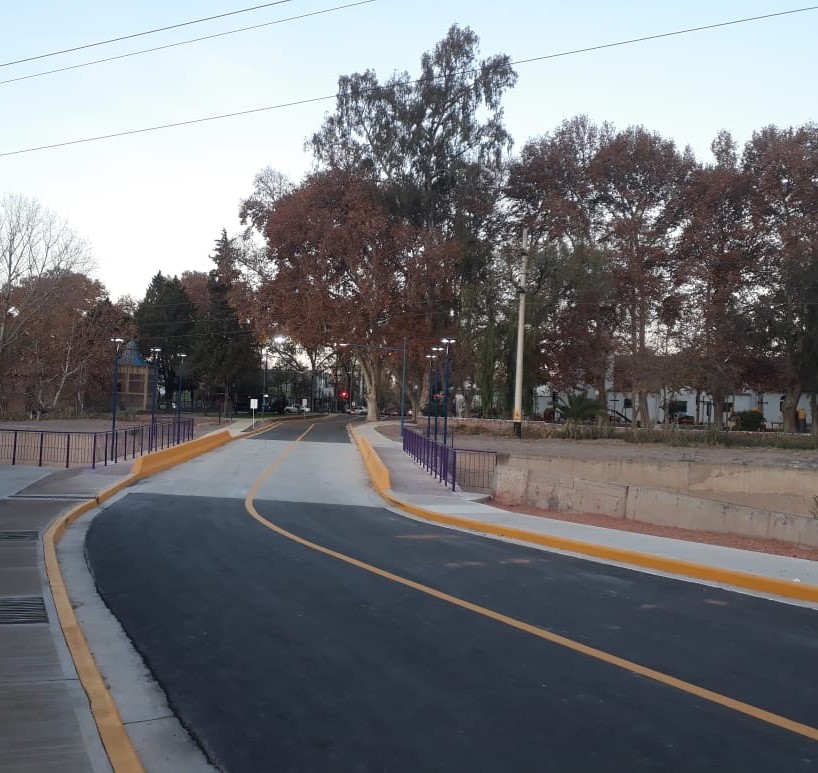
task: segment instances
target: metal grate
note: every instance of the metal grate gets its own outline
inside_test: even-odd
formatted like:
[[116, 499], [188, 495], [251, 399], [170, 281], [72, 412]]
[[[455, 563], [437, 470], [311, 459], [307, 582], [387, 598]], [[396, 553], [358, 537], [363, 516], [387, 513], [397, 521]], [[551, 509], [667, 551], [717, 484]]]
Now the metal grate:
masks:
[[39, 537], [39, 532], [37, 531], [19, 530], [21, 531], [0, 531], [0, 541], [37, 541]]
[[0, 625], [5, 624], [47, 623], [48, 619], [43, 598], [36, 596], [28, 597], [0, 597]]

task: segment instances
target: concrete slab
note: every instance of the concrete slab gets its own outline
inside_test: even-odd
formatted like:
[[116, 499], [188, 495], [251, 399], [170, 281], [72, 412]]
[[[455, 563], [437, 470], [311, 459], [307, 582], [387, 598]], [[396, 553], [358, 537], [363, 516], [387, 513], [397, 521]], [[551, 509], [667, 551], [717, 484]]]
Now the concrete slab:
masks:
[[37, 596], [42, 594], [42, 583], [37, 567], [7, 567], [0, 565], [0, 596]]
[[66, 507], [66, 502], [6, 499], [0, 499], [0, 530], [42, 530], [52, 521], [54, 517]]
[[37, 556], [38, 542], [31, 542], [2, 541], [0, 544], [0, 568], [5, 569], [11, 569], [30, 568], [36, 571], [37, 567]]
[[89, 773], [90, 764], [74, 713], [71, 693], [64, 682], [42, 682], [34, 684], [5, 684], [0, 692], [0, 771], [22, 773]]
[[0, 466], [0, 497], [6, 497], [16, 493], [24, 489], [28, 486], [54, 472], [58, 468], [44, 467], [36, 467], [20, 465], [14, 465], [4, 464]]
[[64, 674], [59, 662], [48, 623], [41, 624], [7, 625], [0, 627], [0, 691], [4, 685], [37, 681], [59, 681], [64, 679]]

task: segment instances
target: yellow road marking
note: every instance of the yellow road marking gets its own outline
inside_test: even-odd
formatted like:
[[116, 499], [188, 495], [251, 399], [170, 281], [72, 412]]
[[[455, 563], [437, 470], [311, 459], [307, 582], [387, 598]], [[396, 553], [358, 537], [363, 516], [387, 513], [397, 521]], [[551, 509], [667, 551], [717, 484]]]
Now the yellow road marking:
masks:
[[314, 425], [311, 425], [303, 434], [291, 442], [263, 472], [247, 493], [244, 503], [249, 514], [262, 525], [283, 537], [312, 550], [411, 589], [575, 652], [654, 681], [812, 740], [818, 741], [818, 728], [801, 723], [675, 677], [525, 622], [415, 581], [303, 538], [277, 525], [260, 514], [256, 508], [253, 500], [266, 479], [295, 448], [297, 443], [307, 435]]

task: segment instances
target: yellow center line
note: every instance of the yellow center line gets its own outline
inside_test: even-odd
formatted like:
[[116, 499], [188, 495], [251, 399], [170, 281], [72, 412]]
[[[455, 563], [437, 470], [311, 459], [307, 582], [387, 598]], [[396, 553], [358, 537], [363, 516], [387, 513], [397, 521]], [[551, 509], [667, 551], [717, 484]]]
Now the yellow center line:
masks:
[[260, 514], [253, 503], [262, 484], [315, 425], [311, 425], [303, 434], [291, 442], [282, 452], [264, 471], [247, 493], [244, 503], [249, 514], [262, 525], [283, 537], [307, 548], [390, 581], [409, 588], [486, 618], [490, 619], [572, 651], [670, 687], [818, 742], [818, 728], [779, 715], [651, 668], [525, 622], [415, 581], [303, 538], [277, 525]]

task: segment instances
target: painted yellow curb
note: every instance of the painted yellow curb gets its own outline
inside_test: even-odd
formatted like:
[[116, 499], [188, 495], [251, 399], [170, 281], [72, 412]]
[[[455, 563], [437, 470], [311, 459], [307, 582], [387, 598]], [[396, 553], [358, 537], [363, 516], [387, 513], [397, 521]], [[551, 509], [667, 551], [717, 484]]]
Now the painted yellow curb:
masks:
[[242, 436], [233, 437], [227, 429], [180, 445], [140, 457], [133, 465], [127, 477], [103, 490], [95, 499], [81, 504], [56, 519], [44, 533], [43, 548], [47, 576], [60, 625], [81, 683], [88, 697], [92, 714], [111, 765], [116, 773], [145, 773], [125, 728], [120, 714], [95, 661], [74, 612], [59, 565], [56, 546], [72, 523], [131, 484], [219, 447]]
[[541, 534], [521, 529], [476, 521], [464, 517], [444, 515], [401, 500], [392, 493], [388, 470], [367, 439], [350, 430], [359, 448], [375, 489], [387, 502], [411, 514], [427, 520], [472, 531], [485, 533], [579, 554], [695, 579], [704, 580], [802, 601], [818, 602], [818, 586], [762, 576], [624, 549], [611, 547], [568, 538]]

